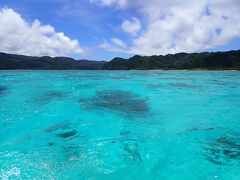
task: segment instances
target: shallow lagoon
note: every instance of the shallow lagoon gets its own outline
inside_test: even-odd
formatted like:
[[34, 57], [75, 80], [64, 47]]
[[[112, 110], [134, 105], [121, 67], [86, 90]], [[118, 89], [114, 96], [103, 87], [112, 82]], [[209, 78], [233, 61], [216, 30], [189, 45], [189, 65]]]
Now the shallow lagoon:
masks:
[[0, 71], [0, 178], [29, 179], [133, 179], [240, 179], [240, 118], [240, 72], [232, 71]]

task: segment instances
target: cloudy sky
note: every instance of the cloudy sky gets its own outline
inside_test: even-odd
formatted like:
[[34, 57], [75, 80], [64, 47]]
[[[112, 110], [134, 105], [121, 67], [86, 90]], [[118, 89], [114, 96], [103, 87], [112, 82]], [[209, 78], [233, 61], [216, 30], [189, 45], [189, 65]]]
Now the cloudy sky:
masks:
[[235, 49], [240, 49], [240, 0], [136, 0], [0, 0], [0, 51], [3, 52], [39, 56], [45, 55], [54, 56], [69, 56], [79, 59], [87, 58], [88, 59], [109, 60], [116, 56], [125, 57], [129, 57], [135, 54], [146, 55], [155, 55], [182, 52], [223, 51]]

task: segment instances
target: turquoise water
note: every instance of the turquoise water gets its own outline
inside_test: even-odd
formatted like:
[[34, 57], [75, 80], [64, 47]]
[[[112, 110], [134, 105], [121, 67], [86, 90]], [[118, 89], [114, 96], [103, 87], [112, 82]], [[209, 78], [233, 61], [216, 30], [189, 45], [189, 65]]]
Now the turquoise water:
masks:
[[228, 71], [213, 72], [209, 71], [0, 71], [0, 178], [5, 179], [143, 179], [162, 179], [166, 180], [185, 179], [195, 180], [202, 179], [240, 179], [240, 72]]

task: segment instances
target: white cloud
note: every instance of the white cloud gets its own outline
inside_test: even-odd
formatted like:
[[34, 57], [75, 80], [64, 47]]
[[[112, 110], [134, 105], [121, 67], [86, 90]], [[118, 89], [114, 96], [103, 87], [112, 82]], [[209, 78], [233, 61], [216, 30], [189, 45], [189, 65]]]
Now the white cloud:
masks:
[[72, 40], [61, 32], [56, 32], [52, 26], [48, 25], [43, 25], [37, 20], [35, 20], [31, 23], [27, 22], [26, 20], [22, 18], [20, 14], [17, 13], [13, 10], [9, 8], [0, 9], [0, 51], [8, 53], [12, 53], [28, 55], [40, 56], [44, 55], [55, 56], [61, 56], [75, 54], [83, 54], [84, 50], [79, 46], [78, 40]]
[[130, 20], [124, 20], [121, 26], [121, 27], [123, 30], [124, 31], [130, 34], [135, 36], [139, 31], [141, 28], [141, 24], [139, 20], [136, 18], [134, 17]]
[[[240, 37], [240, 25], [239, 21], [240, 17], [240, 0], [198, 0], [194, 1], [190, 0], [181, 1], [177, 0], [147, 0], [149, 1], [126, 0], [125, 6], [118, 6], [118, 4], [105, 4], [109, 6], [117, 6], [123, 10], [126, 10], [134, 8], [145, 22], [141, 29], [141, 34], [137, 36], [130, 36], [132, 42], [127, 49], [125, 48], [126, 52], [134, 54], [150, 55], [155, 54], [162, 54], [182, 52], [193, 52], [202, 51], [229, 43], [234, 38]], [[124, 20], [123, 24], [128, 21]]]
[[90, 0], [91, 3], [100, 4], [98, 5], [105, 6], [109, 6], [116, 5], [118, 7], [122, 8], [126, 6], [127, 4], [127, 0]]
[[104, 39], [103, 43], [102, 44], [101, 43], [99, 47], [103, 49], [105, 49], [112, 52], [126, 52], [127, 50], [127, 45], [121, 40], [117, 38], [111, 38], [110, 41], [108, 41]]
[[126, 48], [127, 47], [125, 43], [121, 40], [117, 38], [113, 38], [111, 39], [112, 43], [121, 48]]

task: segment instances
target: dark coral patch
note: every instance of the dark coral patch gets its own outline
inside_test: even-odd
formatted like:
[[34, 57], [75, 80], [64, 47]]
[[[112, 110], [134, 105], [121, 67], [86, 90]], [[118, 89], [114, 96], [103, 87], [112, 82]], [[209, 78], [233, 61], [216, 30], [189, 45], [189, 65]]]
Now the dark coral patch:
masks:
[[6, 94], [8, 88], [6, 87], [8, 86], [1, 86], [0, 84], [0, 96], [2, 96]]
[[95, 97], [85, 100], [81, 99], [80, 104], [82, 101], [82, 107], [94, 106], [108, 109], [120, 111], [128, 113], [137, 113], [135, 112], [142, 113], [147, 112], [149, 109], [147, 102], [143, 99], [129, 91], [113, 90], [110, 90], [106, 91], [101, 91], [97, 93]]
[[50, 146], [54, 146], [56, 144], [52, 142], [49, 142], [48, 145]]
[[203, 146], [204, 151], [204, 155], [205, 159], [217, 165], [240, 165], [240, 138], [239, 134], [225, 134], [220, 137], [214, 140], [211, 140], [207, 145]]
[[127, 91], [115, 90], [108, 90], [106, 91], [101, 91], [97, 93], [97, 96], [102, 99], [105, 99], [106, 101], [110, 101], [114, 103], [116, 103], [120, 101], [125, 101], [133, 98], [136, 96], [132, 93]]

